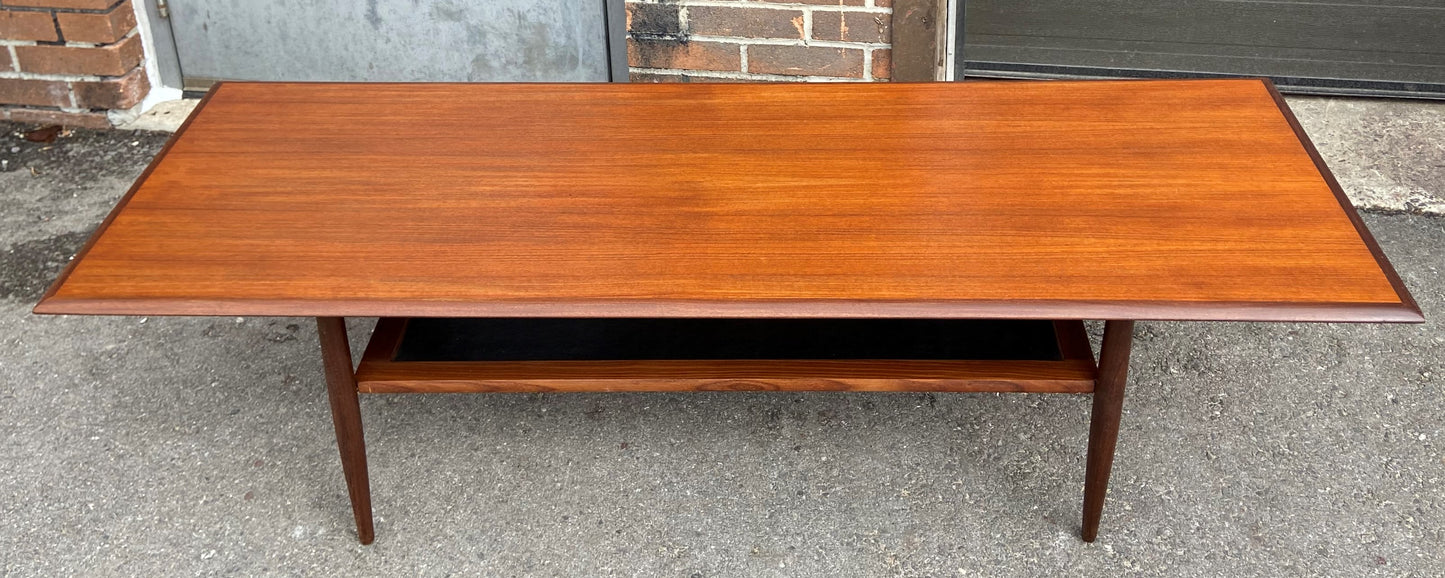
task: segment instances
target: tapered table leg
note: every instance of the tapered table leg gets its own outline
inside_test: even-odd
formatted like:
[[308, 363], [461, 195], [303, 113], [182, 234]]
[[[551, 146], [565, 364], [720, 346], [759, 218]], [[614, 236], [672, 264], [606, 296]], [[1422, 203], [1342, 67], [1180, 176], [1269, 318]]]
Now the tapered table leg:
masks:
[[1082, 520], [1082, 539], [1092, 543], [1096, 538], [1108, 485], [1119, 427], [1133, 333], [1134, 321], [1106, 321], [1093, 400], [1086, 468], [1085, 490]]
[[365, 448], [358, 397], [349, 344], [344, 319], [339, 317], [317, 317], [317, 324], [331, 410], [344, 474], [347, 484], [359, 539], [362, 544], [371, 544], [374, 540], [373, 522]]

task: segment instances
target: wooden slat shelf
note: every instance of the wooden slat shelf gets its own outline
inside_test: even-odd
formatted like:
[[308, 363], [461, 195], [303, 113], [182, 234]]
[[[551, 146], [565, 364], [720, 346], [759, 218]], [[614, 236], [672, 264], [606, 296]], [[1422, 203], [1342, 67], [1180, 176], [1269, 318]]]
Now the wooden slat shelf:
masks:
[[1097, 370], [1082, 322], [1076, 321], [601, 319], [434, 319], [382, 318], [378, 324], [356, 374], [358, 390], [364, 393], [474, 392], [691, 391], [778, 390], [1092, 393]]

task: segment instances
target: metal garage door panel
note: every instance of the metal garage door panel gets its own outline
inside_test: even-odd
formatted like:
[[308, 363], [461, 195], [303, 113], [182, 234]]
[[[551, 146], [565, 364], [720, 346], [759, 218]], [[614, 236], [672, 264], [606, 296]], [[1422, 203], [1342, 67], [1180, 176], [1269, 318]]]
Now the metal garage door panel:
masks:
[[1117, 75], [1155, 75], [1166, 72], [1272, 76], [1289, 86], [1327, 92], [1437, 93], [1445, 97], [1445, 0], [1354, 0], [1344, 3], [1238, 0], [1038, 0], [1030, 2], [1003, 0], [966, 0], [965, 5], [963, 60], [970, 74], [982, 71]]
[[609, 72], [608, 37], [603, 0], [170, 0], [169, 11], [182, 73], [188, 88], [203, 88], [218, 80], [353, 81], [608, 81]]

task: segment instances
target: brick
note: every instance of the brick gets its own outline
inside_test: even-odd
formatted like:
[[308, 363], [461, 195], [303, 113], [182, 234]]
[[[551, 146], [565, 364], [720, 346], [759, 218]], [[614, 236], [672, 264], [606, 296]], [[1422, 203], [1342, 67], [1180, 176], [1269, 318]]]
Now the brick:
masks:
[[877, 7], [882, 7], [887, 8], [892, 7], [892, 0], [875, 0], [873, 4]]
[[0, 78], [0, 104], [65, 107], [71, 107], [70, 88], [67, 83], [60, 81]]
[[814, 40], [825, 40], [874, 43], [888, 43], [891, 39], [890, 16], [885, 14], [849, 11], [818, 11], [813, 14], [812, 34]]
[[142, 48], [140, 35], [134, 34], [121, 41], [111, 45], [95, 47], [44, 45], [15, 47], [18, 67], [21, 71], [46, 74], [117, 76], [124, 75], [141, 62]]
[[803, 13], [799, 10], [780, 10], [761, 8], [706, 6], [693, 6], [688, 8], [688, 30], [690, 34], [705, 36], [721, 36], [755, 38], [776, 38], [803, 39]]
[[125, 76], [98, 81], [76, 81], [72, 83], [76, 107], [94, 109], [128, 109], [140, 102], [146, 95], [150, 87], [143, 67], [137, 67]]
[[87, 10], [107, 10], [120, 0], [2, 0], [6, 6], [25, 7], [53, 8]]
[[38, 41], [55, 41], [59, 39], [51, 13], [39, 11], [17, 11], [0, 8], [0, 39], [11, 40]]
[[0, 71], [10, 71], [14, 70], [8, 48], [0, 45]]
[[680, 7], [674, 4], [649, 4], [627, 3], [627, 29], [630, 34], [641, 37], [679, 37], [683, 35], [680, 12]]
[[42, 110], [17, 108], [10, 110], [10, 120], [17, 123], [23, 123], [45, 125], [59, 125], [71, 127], [102, 129], [107, 129], [112, 127], [106, 112], [69, 112], [57, 110]]
[[110, 44], [122, 39], [137, 26], [135, 11], [130, 1], [128, 0], [103, 13], [58, 12], [56, 17], [66, 42], [83, 42], [99, 44]]
[[748, 47], [749, 72], [756, 73], [802, 76], [825, 76], [855, 78], [862, 78], [863, 50], [809, 46], [763, 45], [752, 45]]
[[641, 68], [668, 68], [675, 69], [739, 71], [741, 67], [740, 51], [737, 45], [723, 43], [671, 40], [634, 39], [628, 41], [629, 66]]
[[879, 49], [872, 51], [872, 77], [876, 80], [886, 80], [891, 78], [891, 50], [887, 49]]

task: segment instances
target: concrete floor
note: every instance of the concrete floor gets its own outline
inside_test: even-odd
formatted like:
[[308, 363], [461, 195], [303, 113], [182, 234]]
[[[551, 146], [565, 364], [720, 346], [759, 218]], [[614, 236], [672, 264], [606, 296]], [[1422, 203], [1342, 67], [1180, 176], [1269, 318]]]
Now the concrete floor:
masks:
[[1445, 215], [1445, 102], [1294, 96], [1286, 99], [1320, 152], [1357, 207], [1379, 211]]
[[[80, 132], [49, 146], [25, 142], [0, 130], [0, 279], [0, 576], [270, 575], [725, 576], [1034, 576], [1065, 572], [1088, 576], [1445, 576], [1445, 443], [1440, 419], [1445, 410], [1445, 220], [1425, 215], [1445, 191], [1438, 105], [1408, 104], [1386, 115], [1376, 101], [1301, 99], [1295, 107], [1352, 194], [1389, 190], [1419, 201], [1365, 217], [1430, 320], [1410, 326], [1141, 323], [1114, 478], [1099, 542], [1077, 540], [1089, 399], [1063, 395], [789, 394], [364, 396], [379, 539], [373, 547], [356, 544], [329, 420], [312, 322], [302, 319], [39, 317], [28, 314], [35, 300], [168, 135], [148, 132]], [[351, 329], [358, 349], [371, 321], [358, 320]]]

